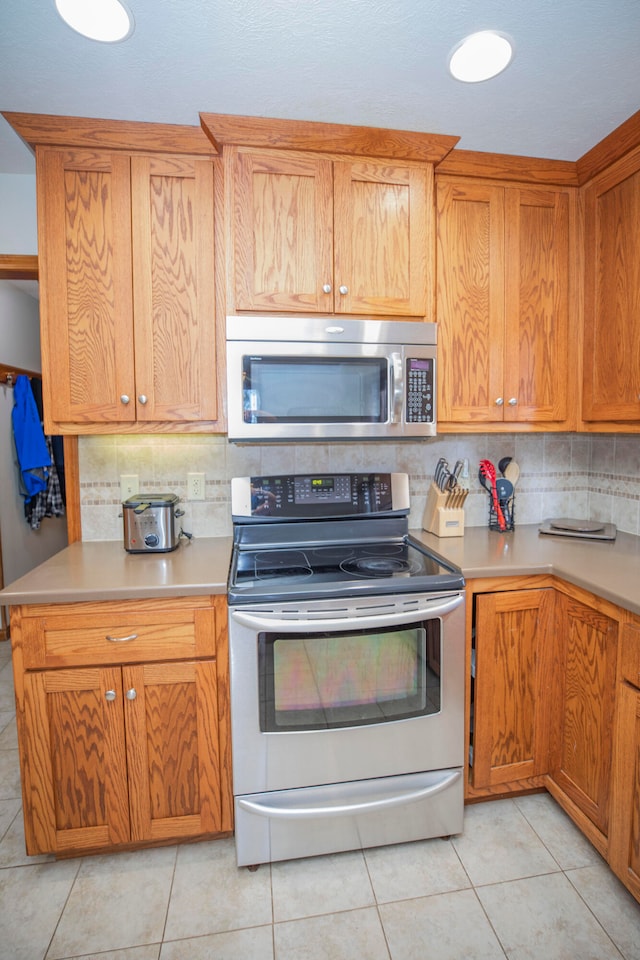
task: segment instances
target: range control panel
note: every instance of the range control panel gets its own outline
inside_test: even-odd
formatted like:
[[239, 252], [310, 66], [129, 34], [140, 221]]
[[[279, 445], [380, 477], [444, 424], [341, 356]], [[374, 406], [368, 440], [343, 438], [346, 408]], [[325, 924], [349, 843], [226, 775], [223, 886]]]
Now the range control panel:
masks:
[[366, 516], [374, 514], [405, 513], [409, 510], [408, 475], [394, 473], [278, 475], [237, 478], [232, 479], [232, 512], [234, 520], [284, 520]]

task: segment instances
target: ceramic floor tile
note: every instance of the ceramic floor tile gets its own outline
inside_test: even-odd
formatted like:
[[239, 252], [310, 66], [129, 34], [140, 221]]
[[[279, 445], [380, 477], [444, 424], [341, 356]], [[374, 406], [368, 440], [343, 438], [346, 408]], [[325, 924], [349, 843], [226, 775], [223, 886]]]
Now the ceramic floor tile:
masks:
[[169, 898], [176, 857], [175, 846], [148, 850], [85, 858], [81, 862], [77, 877], [47, 956], [47, 960], [52, 960], [161, 942]]
[[567, 872], [567, 877], [602, 925], [627, 960], [640, 960], [640, 905], [602, 861], [598, 866], [587, 867]]
[[558, 865], [512, 800], [508, 799], [472, 805], [465, 807], [464, 831], [461, 836], [453, 838], [452, 842], [472, 883], [478, 885], [500, 882], [559, 870]]
[[379, 909], [392, 960], [504, 960], [505, 955], [473, 891], [464, 890], [434, 896], [380, 905]]
[[389, 954], [377, 910], [373, 907], [322, 916], [274, 924], [275, 960], [356, 960], [389, 960]]
[[586, 839], [564, 811], [548, 793], [520, 797], [515, 799], [516, 805], [562, 869], [569, 869], [602, 863], [602, 859], [590, 842]]
[[[376, 903], [362, 852], [357, 851], [281, 862], [272, 864], [272, 885], [274, 921], [284, 921], [366, 907]], [[336, 877], [340, 877], [340, 882], [336, 883]]]
[[7, 960], [43, 960], [75, 878], [79, 865], [77, 861], [67, 861], [59, 863], [39, 864], [34, 866], [0, 869], [0, 956]]
[[18, 750], [0, 750], [0, 800], [21, 798], [21, 791]]
[[272, 926], [268, 925], [177, 941], [165, 942], [162, 947], [159, 960], [274, 960]]
[[15, 715], [12, 716], [1, 730], [0, 735], [0, 750], [13, 749], [18, 749], [17, 727], [15, 719]]
[[10, 661], [4, 664], [0, 660], [0, 711], [4, 712], [11, 711], [15, 712], [15, 701], [13, 679], [12, 665]]
[[15, 709], [11, 710], [4, 710], [0, 711], [0, 732], [4, 731], [5, 727], [12, 721], [15, 720]]
[[65, 958], [65, 960], [158, 960], [161, 944], [157, 943], [137, 947], [127, 948], [119, 950], [88, 954], [83, 954], [81, 957]]
[[230, 839], [180, 846], [179, 850], [164, 939], [175, 940], [267, 924], [272, 922], [270, 865], [264, 865], [254, 872], [236, 866], [234, 841]]
[[19, 799], [14, 798], [4, 800], [0, 800], [0, 867], [11, 865], [3, 860], [2, 851], [2, 845], [1, 841], [9, 829], [15, 819], [18, 812], [21, 808], [21, 803]]
[[470, 887], [470, 882], [451, 843], [440, 839], [374, 848], [364, 852], [376, 899], [378, 903], [432, 895]]
[[510, 960], [577, 960], [621, 960], [622, 956], [566, 877], [560, 874], [541, 876], [481, 887], [476, 892]]
[[27, 855], [26, 850], [22, 807], [19, 801], [3, 801], [9, 803], [17, 804], [17, 812], [9, 826], [0, 841], [0, 867], [11, 866], [31, 865], [36, 863], [51, 862], [56, 858], [48, 855], [34, 856]]

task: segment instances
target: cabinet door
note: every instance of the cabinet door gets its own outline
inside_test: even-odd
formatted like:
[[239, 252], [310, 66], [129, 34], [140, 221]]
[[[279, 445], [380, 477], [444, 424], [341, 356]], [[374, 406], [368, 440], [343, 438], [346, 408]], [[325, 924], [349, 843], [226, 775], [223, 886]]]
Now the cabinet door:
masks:
[[131, 241], [130, 175], [129, 156], [84, 150], [37, 149], [37, 166], [43, 379], [46, 429], [52, 431], [51, 422], [135, 421]]
[[640, 421], [640, 270], [640, 149], [637, 149], [607, 173], [590, 184], [585, 192], [585, 316], [583, 402], [583, 418], [592, 421]]
[[554, 717], [551, 774], [553, 780], [605, 836], [608, 828], [610, 781], [618, 635], [618, 622], [588, 606], [563, 594], [557, 596], [556, 634], [559, 645], [559, 667], [556, 674], [557, 688]]
[[567, 191], [506, 187], [505, 192], [505, 317], [504, 420], [516, 422], [545, 422], [566, 420], [568, 415], [569, 195]]
[[476, 660], [473, 747], [473, 787], [486, 787], [544, 774], [549, 770], [549, 716], [547, 694], [553, 668], [552, 632], [554, 595], [551, 589], [484, 594], [475, 596], [476, 628]]
[[466, 423], [483, 423], [502, 420], [504, 371], [504, 191], [502, 187], [442, 178], [437, 185], [438, 228], [437, 233], [437, 319], [439, 326], [439, 420]]
[[432, 237], [433, 175], [431, 166], [404, 166], [390, 162], [349, 162], [335, 161], [334, 166], [334, 201], [335, 311], [341, 313], [423, 317], [432, 311], [431, 274], [427, 267], [432, 263], [433, 241]]
[[636, 897], [640, 900], [640, 690], [625, 683], [619, 685], [617, 716], [617, 730], [614, 773], [612, 818], [610, 834], [610, 863], [615, 872]]
[[26, 845], [28, 854], [76, 851], [127, 842], [130, 837], [121, 673], [119, 668], [78, 668], [24, 674], [23, 782]]
[[221, 830], [221, 795], [217, 717], [218, 713], [215, 660], [203, 661], [148, 664], [123, 668], [132, 836], [133, 841], [172, 839], [214, 832]]
[[165, 156], [135, 156], [131, 158], [136, 391], [136, 416], [139, 421], [183, 421], [214, 420], [216, 415], [215, 314], [214, 290], [213, 165], [210, 160]]
[[226, 170], [233, 182], [233, 202], [232, 219], [234, 232], [233, 263], [235, 306], [236, 310], [322, 312], [333, 312], [333, 218], [332, 165], [330, 160], [291, 152], [274, 152], [232, 148], [228, 151], [231, 161]]

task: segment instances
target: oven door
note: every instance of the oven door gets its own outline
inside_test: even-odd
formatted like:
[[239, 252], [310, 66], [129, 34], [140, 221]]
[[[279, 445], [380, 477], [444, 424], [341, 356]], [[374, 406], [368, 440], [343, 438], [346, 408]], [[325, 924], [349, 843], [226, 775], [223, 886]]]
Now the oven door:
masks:
[[463, 765], [464, 669], [464, 595], [457, 593], [443, 596], [367, 597], [347, 601], [329, 600], [229, 609], [234, 789], [236, 795], [370, 779], [459, 767]]

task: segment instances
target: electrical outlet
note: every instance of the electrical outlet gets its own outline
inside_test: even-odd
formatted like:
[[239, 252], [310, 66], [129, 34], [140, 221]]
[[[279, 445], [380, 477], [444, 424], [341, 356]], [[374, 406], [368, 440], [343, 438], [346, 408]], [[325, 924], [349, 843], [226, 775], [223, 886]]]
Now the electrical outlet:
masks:
[[191, 472], [187, 476], [188, 500], [197, 501], [205, 500], [205, 473]]
[[139, 490], [139, 479], [137, 474], [122, 474], [120, 477], [120, 486], [121, 498], [123, 501], [137, 494]]

